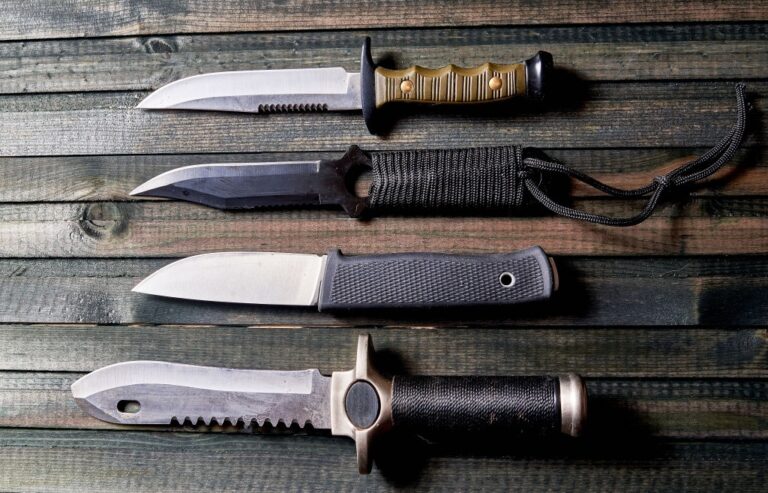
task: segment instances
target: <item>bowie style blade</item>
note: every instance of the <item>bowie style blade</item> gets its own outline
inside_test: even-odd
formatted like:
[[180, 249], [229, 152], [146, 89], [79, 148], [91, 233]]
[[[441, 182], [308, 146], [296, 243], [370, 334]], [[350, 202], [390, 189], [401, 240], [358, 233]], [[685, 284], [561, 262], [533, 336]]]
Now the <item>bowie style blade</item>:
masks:
[[354, 369], [324, 377], [318, 370], [290, 371], [247, 370], [205, 367], [153, 361], [139, 361], [120, 363], [99, 369], [77, 380], [71, 387], [76, 403], [91, 416], [108, 422], [128, 425], [231, 424], [250, 429], [267, 423], [304, 426], [309, 424], [315, 429], [329, 429], [333, 435], [347, 436], [355, 440], [359, 473], [369, 473], [372, 465], [371, 445], [380, 436], [394, 427], [425, 435], [481, 433], [493, 436], [498, 434], [579, 435], [587, 416], [587, 393], [581, 378], [573, 373], [558, 377], [538, 376], [516, 377], [442, 377], [396, 376], [390, 379], [380, 375], [373, 363], [374, 351], [370, 336], [362, 335], [358, 338], [357, 361]]
[[299, 111], [337, 111], [362, 110], [368, 128], [373, 134], [382, 130], [378, 111], [387, 104], [409, 102], [436, 104], [448, 104], [498, 102], [517, 97], [542, 98], [552, 69], [552, 56], [541, 51], [527, 61], [507, 65], [485, 64], [470, 69], [449, 65], [436, 70], [415, 66], [395, 71], [376, 66], [371, 58], [370, 38], [366, 38], [362, 48], [361, 73], [348, 73], [341, 67], [309, 69], [241, 71], [213, 73], [189, 77], [166, 85], [151, 94], [139, 104], [138, 108], [151, 109], [207, 110], [258, 113]]
[[335, 250], [324, 256], [315, 255], [259, 252], [233, 252], [198, 255], [174, 262], [153, 273], [134, 288], [135, 292], [168, 297], [219, 302], [255, 304], [317, 306], [320, 311], [359, 308], [428, 308], [510, 304], [548, 299], [557, 286], [555, 265], [540, 247], [533, 247], [516, 253], [503, 254], [467, 255], [414, 253], [361, 256], [346, 256]]

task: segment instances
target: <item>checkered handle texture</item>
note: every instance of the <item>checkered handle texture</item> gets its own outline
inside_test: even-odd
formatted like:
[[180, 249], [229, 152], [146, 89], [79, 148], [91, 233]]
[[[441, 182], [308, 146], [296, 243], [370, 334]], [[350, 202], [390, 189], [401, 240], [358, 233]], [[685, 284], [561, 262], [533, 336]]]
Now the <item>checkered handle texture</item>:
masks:
[[363, 308], [427, 308], [505, 305], [547, 299], [555, 288], [555, 274], [548, 258], [540, 247], [533, 248], [509, 254], [462, 255], [424, 253], [412, 253], [363, 256], [344, 256], [339, 251], [329, 252], [318, 305], [320, 310]]
[[478, 377], [396, 376], [393, 380], [392, 413], [394, 426], [426, 435], [473, 433], [500, 433], [544, 435], [558, 433], [561, 428], [558, 379], [554, 377], [538, 376], [508, 377]]

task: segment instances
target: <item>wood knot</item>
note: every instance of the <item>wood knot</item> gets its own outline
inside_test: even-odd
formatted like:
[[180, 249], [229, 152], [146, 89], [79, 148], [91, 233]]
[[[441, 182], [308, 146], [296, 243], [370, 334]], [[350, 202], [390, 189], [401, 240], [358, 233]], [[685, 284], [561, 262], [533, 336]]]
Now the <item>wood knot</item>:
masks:
[[174, 53], [178, 51], [177, 45], [172, 41], [168, 39], [160, 38], [148, 38], [143, 44], [145, 49], [147, 53], [155, 54], [164, 53]]
[[103, 239], [109, 237], [118, 236], [126, 231], [128, 224], [128, 217], [123, 208], [124, 206], [113, 203], [93, 203], [86, 205], [82, 211], [78, 223], [82, 231], [88, 236], [95, 239]]

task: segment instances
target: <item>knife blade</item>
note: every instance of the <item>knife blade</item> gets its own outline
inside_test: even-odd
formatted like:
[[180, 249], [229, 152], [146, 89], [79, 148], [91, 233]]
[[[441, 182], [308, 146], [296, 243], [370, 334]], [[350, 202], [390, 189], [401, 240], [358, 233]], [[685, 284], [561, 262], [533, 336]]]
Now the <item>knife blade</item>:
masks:
[[384, 106], [393, 103], [460, 104], [504, 101], [516, 97], [543, 98], [552, 68], [552, 55], [542, 51], [524, 62], [502, 65], [487, 63], [470, 69], [449, 65], [436, 70], [417, 66], [396, 70], [375, 66], [371, 55], [370, 38], [366, 38], [362, 49], [360, 73], [348, 73], [342, 67], [303, 69], [239, 71], [211, 73], [193, 76], [170, 83], [153, 92], [139, 104], [138, 108], [153, 109], [204, 110], [258, 113], [304, 111], [339, 111], [362, 110], [369, 131], [375, 134], [382, 130], [380, 111]]
[[370, 473], [372, 462], [371, 445], [390, 429], [397, 428], [424, 435], [493, 434], [580, 435], [587, 417], [587, 392], [579, 375], [510, 377], [452, 376], [445, 377], [407, 376], [383, 377], [374, 364], [374, 350], [369, 334], [358, 337], [356, 365], [353, 369], [322, 376], [318, 370], [282, 371], [218, 368], [154, 361], [137, 361], [114, 364], [89, 373], [72, 384], [71, 389], [75, 401], [85, 412], [98, 419], [122, 425], [191, 425], [230, 424], [253, 430], [268, 423], [330, 430], [333, 435], [349, 437], [356, 441], [358, 472]]
[[557, 277], [553, 262], [538, 246], [514, 253], [471, 255], [412, 253], [359, 256], [345, 256], [338, 249], [322, 255], [263, 252], [230, 252], [203, 254], [176, 261], [156, 271], [133, 288], [135, 292], [167, 297], [207, 301], [252, 304], [317, 306], [320, 311], [346, 309], [463, 307], [513, 304], [548, 299], [557, 286]]

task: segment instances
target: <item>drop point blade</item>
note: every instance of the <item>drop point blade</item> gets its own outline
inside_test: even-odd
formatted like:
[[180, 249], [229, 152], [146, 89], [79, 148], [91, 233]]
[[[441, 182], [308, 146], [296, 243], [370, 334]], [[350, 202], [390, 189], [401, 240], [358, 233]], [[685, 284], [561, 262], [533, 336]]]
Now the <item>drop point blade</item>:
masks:
[[226, 252], [199, 255], [178, 260], [156, 271], [133, 288], [134, 292], [167, 297], [206, 301], [252, 304], [311, 306], [317, 304], [320, 285], [325, 267], [326, 256], [303, 254], [260, 252]]

